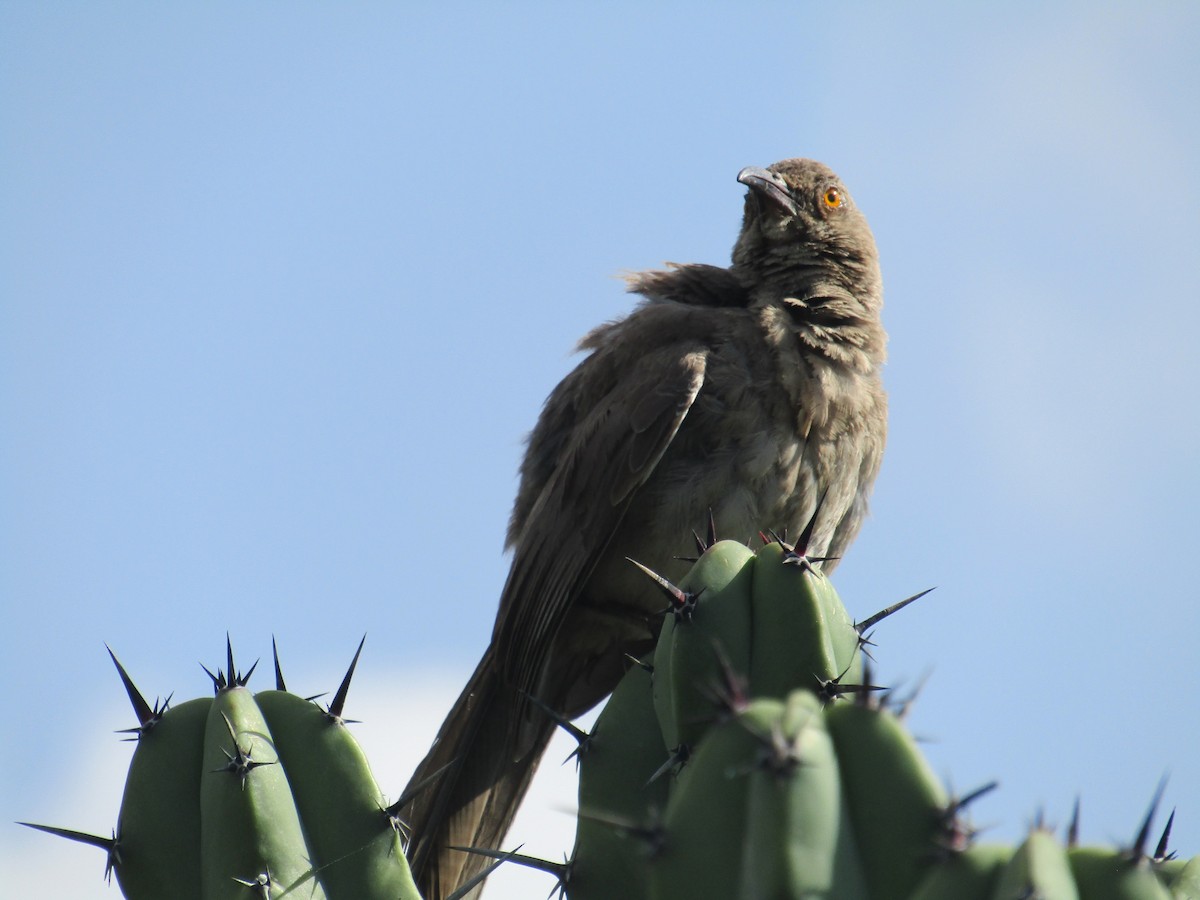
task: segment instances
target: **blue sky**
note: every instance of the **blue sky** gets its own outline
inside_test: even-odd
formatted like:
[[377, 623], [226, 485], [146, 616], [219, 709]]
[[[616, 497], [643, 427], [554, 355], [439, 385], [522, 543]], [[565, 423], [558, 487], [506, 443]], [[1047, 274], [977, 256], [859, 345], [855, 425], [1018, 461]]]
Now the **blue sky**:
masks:
[[[208, 690], [198, 663], [219, 664], [226, 629], [246, 659], [268, 654], [274, 633], [298, 691], [333, 688], [362, 633], [369, 634], [359, 677], [361, 733], [383, 782], [396, 793], [485, 644], [507, 564], [501, 548], [523, 437], [586, 329], [630, 309], [617, 274], [671, 260], [725, 263], [740, 219], [739, 168], [800, 154], [824, 160], [842, 175], [874, 226], [885, 273], [892, 433], [870, 520], [836, 576], [848, 608], [859, 616], [932, 584], [936, 592], [879, 630], [881, 677], [895, 683], [932, 673], [911, 720], [937, 770], [963, 791], [996, 777], [1003, 783], [975, 812], [990, 838], [1012, 841], [1040, 810], [1062, 824], [1081, 792], [1086, 842], [1127, 841], [1164, 771], [1181, 853], [1200, 853], [1200, 669], [1197, 577], [1200, 326], [1200, 12], [1191, 4], [867, 4], [552, 4], [6, 4], [0, 7], [0, 482], [0, 605], [7, 648], [0, 665], [12, 709], [0, 760], [0, 820], [31, 819], [104, 832], [114, 824], [129, 749], [110, 733], [132, 722], [102, 642], [116, 649], [146, 693], [190, 697]], [[107, 898], [99, 853], [11, 827], [0, 840], [0, 872], [25, 895]], [[569, 850], [570, 786], [547, 786], [513, 837], [552, 857]], [[491, 894], [550, 889], [514, 879]]]

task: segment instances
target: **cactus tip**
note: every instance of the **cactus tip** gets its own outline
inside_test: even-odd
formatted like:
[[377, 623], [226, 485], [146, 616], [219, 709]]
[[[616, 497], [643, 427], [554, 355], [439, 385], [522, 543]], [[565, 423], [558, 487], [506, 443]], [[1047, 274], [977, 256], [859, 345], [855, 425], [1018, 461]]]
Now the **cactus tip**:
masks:
[[680, 744], [670, 752], [666, 759], [659, 768], [654, 771], [646, 781], [643, 787], [647, 787], [662, 777], [669, 774], [677, 774], [687, 763], [691, 755], [691, 748], [686, 744]]
[[707, 521], [706, 534], [703, 538], [693, 529], [692, 533], [698, 552], [702, 555], [717, 542], [715, 520], [713, 510], [709, 506]]
[[1164, 774], [1159, 781], [1146, 814], [1140, 826], [1129, 853], [1134, 862], [1140, 861], [1146, 857], [1146, 848], [1153, 819], [1160, 803], [1167, 783], [1167, 776]]
[[1169, 816], [1152, 858], [1156, 862], [1161, 862], [1168, 861], [1175, 858], [1176, 854], [1168, 849], [1171, 831], [1173, 826], [1176, 810], [1173, 808]]
[[149, 730], [158, 722], [166, 708], [165, 703], [162, 709], [158, 708], [157, 701], [153, 708], [149, 705], [109, 646], [104, 644], [119, 674], [138, 721], [138, 726], [130, 729], [122, 729], [121, 733], [134, 733], [139, 735]]
[[855, 629], [862, 635], [876, 624], [889, 616], [928, 594], [935, 589], [931, 587], [887, 607], [864, 620], [855, 624]]
[[661, 820], [660, 809], [652, 806], [649, 810], [649, 819], [644, 824], [612, 813], [580, 809], [577, 814], [580, 820], [586, 820], [609, 826], [615, 831], [636, 838], [648, 848], [650, 856], [655, 856], [663, 847], [665, 836], [665, 829]]
[[463, 852], [476, 853], [493, 857], [495, 861], [481, 872], [461, 885], [452, 893], [447, 896], [445, 900], [463, 900], [496, 869], [504, 863], [510, 860], [518, 861], [520, 845], [507, 853], [500, 851], [485, 851], [462, 847], [449, 847]]
[[1066, 839], [1068, 849], [1078, 846], [1080, 826], [1081, 806], [1081, 798], [1077, 795], [1074, 802], [1071, 818], [1068, 825]]
[[524, 691], [519, 691], [522, 697], [542, 712], [560, 728], [575, 739], [577, 746], [564, 762], [574, 758], [578, 761], [581, 754], [585, 754], [589, 746], [592, 735], [575, 724], [536, 696]]
[[26, 827], [88, 845], [98, 847], [106, 851], [107, 857], [105, 872], [105, 880], [111, 883], [111, 876], [114, 869], [121, 864], [120, 842], [114, 830], [110, 839], [88, 833], [69, 829], [20, 821], [16, 823]]
[[351, 662], [335, 695], [328, 707], [328, 715], [335, 723], [344, 724], [348, 721], [343, 718], [344, 707], [351, 681], [365, 642], [366, 635], [364, 634]]
[[283, 691], [287, 690], [282, 671], [277, 647], [276, 638], [272, 634], [272, 648], [275, 676], [276, 690]]
[[200, 662], [201, 667], [211, 680], [213, 684], [214, 694], [218, 693], [224, 688], [226, 683], [223, 671], [218, 668], [216, 675]]
[[256, 888], [259, 895], [264, 900], [270, 900], [273, 881], [269, 866], [266, 866], [263, 872], [257, 874], [251, 879], [243, 879], [235, 876], [231, 877], [233, 881], [244, 886]]
[[250, 772], [261, 766], [272, 765], [276, 761], [258, 761], [252, 759], [253, 746], [243, 751], [237, 740], [236, 732], [232, 722], [223, 711], [221, 715], [225, 723], [234, 748], [233, 754], [222, 746], [220, 749], [227, 759], [226, 765], [211, 771], [216, 772], [228, 772], [239, 776], [243, 791]]
[[662, 614], [673, 613], [677, 619], [690, 620], [695, 608], [696, 601], [703, 589], [693, 594], [681, 589], [648, 567], [629, 557], [625, 558], [654, 581], [669, 599], [670, 605], [664, 610]]
[[422, 793], [442, 777], [447, 771], [461, 763], [461, 758], [455, 758], [408, 788], [395, 802], [383, 810], [384, 815], [388, 818], [394, 828], [399, 834], [406, 827], [400, 818], [400, 811], [411, 802], [414, 798]]

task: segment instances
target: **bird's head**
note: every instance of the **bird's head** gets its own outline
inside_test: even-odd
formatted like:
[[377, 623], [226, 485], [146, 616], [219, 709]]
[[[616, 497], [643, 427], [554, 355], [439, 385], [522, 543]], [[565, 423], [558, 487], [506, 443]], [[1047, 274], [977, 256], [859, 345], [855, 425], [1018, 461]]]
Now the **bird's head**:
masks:
[[737, 180], [748, 187], [742, 230], [734, 247], [732, 272], [746, 285], [751, 304], [760, 308], [768, 321], [797, 334], [806, 345], [849, 366], [866, 370], [884, 361], [886, 337], [879, 318], [882, 301], [882, 284], [876, 247], [869, 225], [839, 178], [825, 165], [808, 159], [788, 159], [766, 168], [748, 167], [740, 172]]
[[876, 246], [868, 224], [839, 178], [827, 166], [809, 159], [787, 159], [765, 169], [753, 166], [742, 169], [737, 180], [748, 187], [742, 229], [733, 252], [734, 267], [770, 279], [777, 275], [785, 280], [805, 272], [818, 277], [822, 272], [857, 279], [865, 283], [841, 285], [846, 288], [878, 293], [878, 262]]

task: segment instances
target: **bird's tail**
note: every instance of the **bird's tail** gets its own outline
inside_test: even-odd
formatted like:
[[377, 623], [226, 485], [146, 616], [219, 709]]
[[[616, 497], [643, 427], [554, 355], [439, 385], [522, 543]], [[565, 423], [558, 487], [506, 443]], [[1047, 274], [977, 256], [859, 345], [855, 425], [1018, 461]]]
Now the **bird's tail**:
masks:
[[[534, 726], [537, 730], [531, 747], [528, 722], [523, 730], [518, 721], [521, 705], [514, 690], [504, 683], [490, 647], [441, 727], [434, 744], [410, 780], [408, 789], [416, 792], [402, 814], [412, 833], [408, 854], [417, 886], [426, 900], [441, 900], [492, 863], [493, 859], [449, 848], [464, 847], [497, 850], [526, 792], [537, 763], [553, 731], [554, 723], [548, 716]], [[417, 789], [424, 780], [430, 784]]]

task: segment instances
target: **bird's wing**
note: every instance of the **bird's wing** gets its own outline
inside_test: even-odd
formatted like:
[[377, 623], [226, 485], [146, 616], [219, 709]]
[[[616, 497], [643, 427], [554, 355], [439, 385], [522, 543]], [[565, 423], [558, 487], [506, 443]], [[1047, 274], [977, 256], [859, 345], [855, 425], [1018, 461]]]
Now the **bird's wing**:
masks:
[[[673, 439], [703, 385], [708, 352], [701, 347], [673, 342], [631, 359], [609, 379], [599, 396], [579, 398], [568, 437], [560, 443], [553, 468], [516, 535], [513, 564], [501, 598], [495, 638], [499, 660], [511, 685], [530, 694], [534, 693], [558, 628], [619, 525], [632, 496], [645, 483]], [[586, 367], [612, 365], [600, 349], [575, 372], [587, 383]]]

